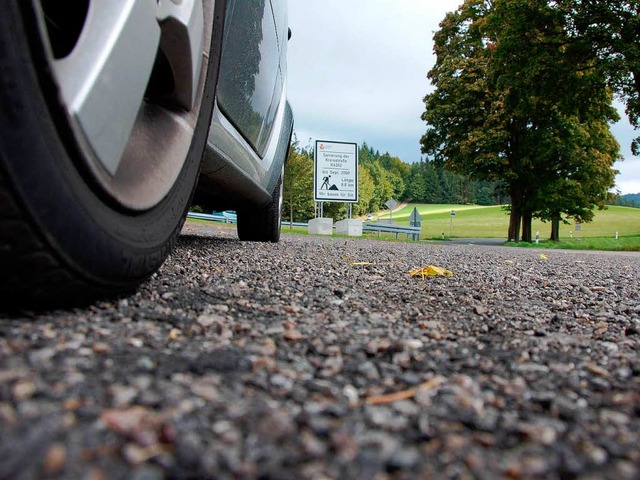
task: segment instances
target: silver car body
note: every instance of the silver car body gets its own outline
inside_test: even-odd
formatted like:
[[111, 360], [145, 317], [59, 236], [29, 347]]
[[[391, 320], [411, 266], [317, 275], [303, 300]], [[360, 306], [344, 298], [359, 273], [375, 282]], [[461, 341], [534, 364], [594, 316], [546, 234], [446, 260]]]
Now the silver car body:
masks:
[[271, 201], [273, 191], [280, 176], [288, 150], [293, 126], [293, 114], [286, 95], [287, 46], [289, 35], [286, 4], [283, 0], [228, 0], [221, 62], [214, 109], [198, 190], [214, 200], [216, 207], [236, 209], [244, 206], [263, 205]]

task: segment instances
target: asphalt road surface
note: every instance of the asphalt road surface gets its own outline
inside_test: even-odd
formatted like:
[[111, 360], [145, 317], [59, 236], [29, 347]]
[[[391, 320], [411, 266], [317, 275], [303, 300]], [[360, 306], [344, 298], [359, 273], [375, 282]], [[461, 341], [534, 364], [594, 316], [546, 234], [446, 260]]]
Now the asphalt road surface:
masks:
[[[41, 313], [0, 314], [0, 479], [67, 478], [71, 479], [256, 478], [266, 479], [567, 478], [640, 479], [640, 255], [529, 250], [489, 246], [412, 243], [286, 235], [278, 245], [239, 243], [233, 229], [188, 224], [173, 255], [158, 273], [132, 295], [73, 310]], [[409, 271], [430, 265], [450, 270], [450, 276], [410, 276]]]

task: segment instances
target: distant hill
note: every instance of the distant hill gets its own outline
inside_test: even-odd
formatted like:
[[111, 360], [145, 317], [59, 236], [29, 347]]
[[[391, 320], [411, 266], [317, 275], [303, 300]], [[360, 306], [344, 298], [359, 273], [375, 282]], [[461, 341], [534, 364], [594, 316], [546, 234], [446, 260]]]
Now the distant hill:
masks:
[[622, 206], [626, 206], [640, 208], [640, 193], [636, 193], [634, 194], [626, 194], [619, 197], [615, 203], [615, 205]]

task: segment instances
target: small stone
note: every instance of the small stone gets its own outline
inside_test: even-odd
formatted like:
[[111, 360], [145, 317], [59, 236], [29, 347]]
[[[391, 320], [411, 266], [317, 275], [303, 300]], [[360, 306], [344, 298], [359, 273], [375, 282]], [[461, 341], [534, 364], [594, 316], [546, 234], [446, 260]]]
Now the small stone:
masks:
[[361, 363], [356, 370], [363, 375], [369, 380], [377, 380], [381, 377], [378, 369], [374, 363], [370, 361]]
[[606, 322], [602, 321], [593, 326], [595, 327], [594, 328], [593, 332], [594, 336], [600, 336], [607, 332], [608, 328], [608, 326]]
[[630, 326], [625, 328], [625, 335], [628, 336], [633, 336], [638, 335], [640, 331], [637, 327], [633, 326]]
[[144, 344], [144, 343], [141, 339], [134, 337], [127, 339], [127, 343], [131, 346], [135, 347], [136, 348], [141, 348]]
[[212, 402], [218, 399], [218, 389], [213, 385], [200, 383], [196, 383], [191, 385], [190, 389], [193, 394], [199, 397], [208, 402]]
[[418, 462], [420, 458], [420, 455], [417, 449], [413, 448], [401, 448], [393, 454], [387, 463], [389, 468], [393, 470], [407, 470], [413, 468]]
[[602, 465], [606, 463], [608, 459], [608, 453], [604, 448], [590, 444], [584, 447], [585, 453], [592, 462], [597, 465]]
[[616, 425], [621, 426], [629, 425], [631, 420], [627, 414], [612, 410], [606, 409], [599, 412], [599, 420], [604, 423]]
[[353, 408], [357, 407], [359, 404], [359, 394], [357, 389], [352, 385], [347, 385], [343, 387], [343, 393], [347, 400], [350, 407]]
[[0, 420], [9, 426], [14, 426], [17, 422], [17, 416], [14, 407], [6, 403], [0, 403]]
[[298, 341], [304, 339], [305, 337], [301, 332], [295, 329], [289, 329], [291, 330], [286, 330], [283, 335], [284, 338], [289, 341]]
[[301, 440], [302, 446], [307, 454], [311, 455], [312, 457], [319, 458], [325, 455], [327, 450], [325, 443], [320, 440], [317, 436], [310, 432], [305, 430], [301, 436]]
[[549, 366], [532, 363], [522, 363], [515, 366], [516, 371], [522, 374], [545, 374], [549, 372]]
[[558, 436], [556, 431], [551, 426], [539, 424], [521, 423], [518, 426], [519, 431], [525, 434], [528, 438], [534, 442], [543, 444], [544, 445], [551, 445], [556, 442]]
[[181, 339], [183, 335], [182, 330], [176, 328], [172, 328], [170, 331], [168, 336], [170, 340], [176, 341]]
[[547, 459], [541, 456], [530, 454], [512, 461], [507, 468], [507, 475], [511, 478], [543, 478], [548, 471], [550, 467]]
[[590, 296], [594, 295], [593, 294], [592, 290], [587, 287], [583, 285], [581, 286], [580, 287], [580, 291], [586, 295]]
[[358, 456], [359, 448], [357, 441], [350, 435], [346, 432], [342, 431], [332, 432], [330, 436], [330, 442], [332, 447], [336, 453], [343, 461], [352, 462]]
[[406, 349], [411, 350], [415, 350], [420, 348], [424, 345], [422, 341], [418, 339], [407, 339], [402, 342], [403, 347]]
[[273, 442], [277, 442], [285, 438], [295, 432], [295, 424], [289, 412], [282, 410], [268, 414], [258, 425], [257, 430], [258, 435], [265, 440]]
[[205, 328], [211, 327], [213, 325], [218, 324], [222, 324], [225, 322], [225, 318], [222, 315], [208, 314], [206, 315], [200, 315], [196, 320], [199, 325]]
[[415, 402], [407, 400], [402, 401], [397, 401], [392, 404], [393, 409], [401, 415], [407, 417], [414, 416], [418, 414], [420, 410], [419, 406]]
[[34, 395], [37, 390], [37, 386], [33, 381], [29, 380], [21, 380], [16, 383], [13, 387], [13, 393], [14, 397], [18, 400], [25, 400], [29, 399]]
[[106, 353], [110, 351], [110, 346], [106, 343], [100, 342], [93, 345], [92, 349], [94, 353], [98, 354], [102, 353]]
[[488, 312], [487, 308], [486, 308], [483, 306], [478, 305], [474, 307], [474, 312], [478, 315], [486, 315]]
[[43, 463], [43, 471], [48, 476], [52, 476], [60, 474], [63, 470], [65, 466], [67, 458], [67, 451], [63, 444], [54, 444], [46, 452]]
[[141, 369], [145, 371], [152, 371], [156, 368], [156, 364], [155, 361], [149, 356], [145, 355], [140, 357], [139, 357], [136, 362], [136, 366]]
[[111, 394], [113, 401], [113, 405], [117, 407], [128, 407], [138, 394], [138, 390], [132, 387], [120, 385], [113, 385], [109, 387], [109, 393]]
[[394, 412], [388, 407], [384, 406], [369, 406], [366, 411], [369, 419], [375, 426], [381, 427], [387, 430], [398, 432], [404, 430], [408, 424], [408, 419]]

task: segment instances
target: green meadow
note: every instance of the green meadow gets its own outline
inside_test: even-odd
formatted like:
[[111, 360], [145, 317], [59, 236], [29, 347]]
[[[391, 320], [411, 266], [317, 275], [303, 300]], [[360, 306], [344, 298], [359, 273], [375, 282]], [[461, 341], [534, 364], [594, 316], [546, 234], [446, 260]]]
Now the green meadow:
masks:
[[[395, 223], [402, 225], [409, 225], [409, 216], [416, 207], [422, 218], [422, 238], [441, 238], [443, 231], [445, 237], [472, 238], [506, 238], [509, 219], [508, 212], [499, 206], [455, 205], [411, 204], [392, 215]], [[579, 225], [581, 230], [577, 231], [574, 224], [560, 224], [560, 240], [600, 237], [615, 238], [616, 231], [620, 237], [640, 236], [640, 209], [627, 207], [610, 206], [605, 210], [595, 212], [595, 216], [592, 222]], [[533, 224], [533, 232], [539, 231], [541, 240], [550, 237], [551, 224], [535, 220]], [[390, 214], [386, 214], [376, 217], [388, 219]], [[451, 216], [451, 210], [455, 211], [455, 216]]]

